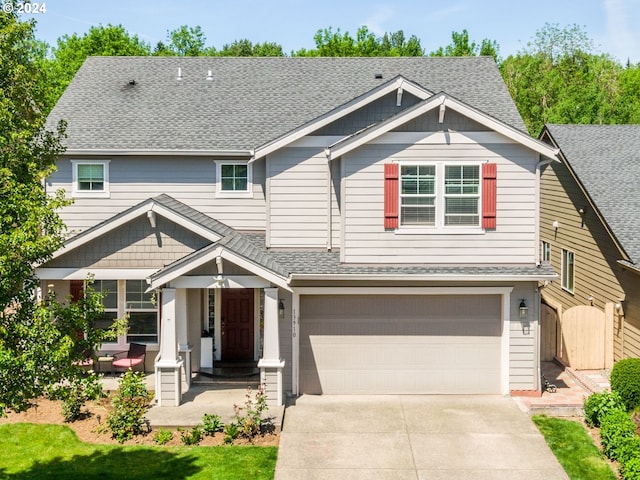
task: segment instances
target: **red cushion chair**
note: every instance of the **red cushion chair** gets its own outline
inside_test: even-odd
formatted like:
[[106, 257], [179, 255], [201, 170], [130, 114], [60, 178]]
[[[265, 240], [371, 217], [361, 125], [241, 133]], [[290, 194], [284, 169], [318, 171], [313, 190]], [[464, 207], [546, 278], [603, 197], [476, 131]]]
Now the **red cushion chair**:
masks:
[[[144, 365], [146, 350], [146, 345], [143, 344], [131, 343], [128, 351], [115, 353], [112, 365], [115, 370], [120, 370], [135, 369], [135, 367], [140, 366], [140, 371], [144, 371]], [[123, 355], [126, 354], [123, 358], [118, 358], [119, 355]]]

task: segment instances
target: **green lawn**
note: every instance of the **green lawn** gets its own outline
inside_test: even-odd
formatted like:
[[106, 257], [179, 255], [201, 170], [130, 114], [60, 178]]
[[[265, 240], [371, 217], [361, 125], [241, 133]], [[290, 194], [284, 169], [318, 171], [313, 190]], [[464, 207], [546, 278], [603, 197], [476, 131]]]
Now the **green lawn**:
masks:
[[13, 480], [32, 479], [99, 479], [103, 480], [144, 479], [223, 479], [228, 480], [273, 479], [277, 454], [277, 447], [224, 446], [220, 447], [157, 447], [94, 445], [80, 442], [74, 432], [66, 426], [22, 423], [0, 425], [0, 479], [9, 478]]
[[583, 425], [573, 421], [537, 415], [532, 419], [545, 438], [548, 444], [571, 480], [616, 480], [617, 478], [602, 454], [594, 444]]

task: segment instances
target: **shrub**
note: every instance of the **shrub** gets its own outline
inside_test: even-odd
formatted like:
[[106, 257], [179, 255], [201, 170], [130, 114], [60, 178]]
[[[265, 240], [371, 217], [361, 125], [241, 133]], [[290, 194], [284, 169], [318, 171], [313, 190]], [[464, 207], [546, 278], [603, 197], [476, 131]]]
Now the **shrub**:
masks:
[[254, 398], [252, 390], [249, 386], [245, 395], [245, 401], [244, 408], [234, 404], [234, 423], [238, 426], [239, 435], [243, 436], [247, 438], [251, 438], [261, 433], [262, 425], [263, 421], [262, 416], [263, 412], [268, 409], [266, 402], [266, 395], [261, 385], [257, 390]]
[[173, 434], [170, 430], [166, 430], [163, 429], [159, 430], [155, 433], [153, 438], [155, 443], [159, 445], [164, 445], [170, 441], [173, 437]]
[[625, 441], [634, 437], [636, 430], [636, 425], [631, 419], [627, 413], [623, 411], [614, 409], [601, 418], [600, 429], [601, 441], [605, 455], [612, 459], [617, 459], [621, 448]]
[[188, 446], [197, 445], [202, 439], [203, 434], [200, 425], [194, 427], [190, 430], [185, 430], [179, 429], [181, 437], [181, 441], [182, 441], [184, 445]]
[[588, 425], [592, 427], [599, 427], [602, 418], [609, 412], [614, 409], [625, 410], [625, 406], [618, 392], [603, 392], [601, 393], [595, 393], [591, 395], [585, 400], [584, 404], [585, 420]]
[[107, 423], [108, 427], [112, 433], [112, 437], [121, 443], [143, 432], [143, 426], [145, 422], [144, 415], [148, 407], [150, 396], [144, 384], [144, 374], [135, 372], [128, 370], [123, 376], [120, 381], [118, 390], [112, 402], [114, 408], [109, 414], [107, 418]]
[[621, 471], [623, 480], [640, 480], [640, 457], [635, 457], [622, 464]]
[[223, 433], [225, 434], [224, 441], [225, 444], [232, 444], [235, 439], [239, 436], [239, 428], [236, 423], [232, 422], [224, 426]]
[[617, 460], [623, 465], [627, 462], [631, 460], [636, 458], [640, 458], [640, 437], [634, 435], [634, 437], [624, 440], [617, 450]]
[[205, 435], [212, 436], [216, 433], [222, 430], [223, 425], [221, 419], [220, 415], [210, 414], [204, 414], [203, 419], [203, 424], [202, 429]]
[[631, 411], [640, 406], [640, 358], [631, 358], [618, 361], [613, 368], [610, 377], [611, 389], [619, 393], [626, 407], [627, 411]]
[[62, 400], [62, 414], [65, 422], [72, 422], [76, 420], [80, 417], [82, 408], [88, 400], [94, 400], [103, 397], [102, 386], [97, 375], [91, 373], [85, 377], [79, 379], [68, 385], [61, 386], [56, 388], [53, 394], [53, 398]]

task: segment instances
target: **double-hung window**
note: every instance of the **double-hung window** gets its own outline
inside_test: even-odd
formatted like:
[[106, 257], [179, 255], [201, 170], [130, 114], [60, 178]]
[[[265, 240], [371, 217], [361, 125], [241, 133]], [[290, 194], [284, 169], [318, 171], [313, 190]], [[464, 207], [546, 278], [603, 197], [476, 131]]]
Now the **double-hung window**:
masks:
[[129, 328], [127, 336], [127, 343], [133, 342], [140, 343], [158, 343], [158, 309], [156, 300], [154, 297], [154, 292], [146, 292], [147, 285], [145, 280], [126, 280], [126, 287], [125, 302]]
[[399, 217], [400, 232], [404, 226], [411, 230], [421, 227], [437, 230], [462, 229], [480, 229], [480, 211], [481, 177], [479, 164], [449, 165], [440, 162], [432, 164], [401, 164], [399, 173], [400, 189], [400, 208]]
[[574, 293], [574, 264], [575, 260], [574, 256], [574, 252], [562, 248], [562, 288], [566, 290], [571, 293]]
[[216, 196], [221, 197], [248, 197], [252, 196], [252, 172], [251, 165], [244, 161], [221, 161], [216, 161]]
[[542, 241], [542, 253], [541, 257], [542, 262], [546, 263], [550, 263], [551, 259], [551, 246], [550, 242]]
[[72, 160], [72, 192], [74, 197], [109, 197], [109, 160]]

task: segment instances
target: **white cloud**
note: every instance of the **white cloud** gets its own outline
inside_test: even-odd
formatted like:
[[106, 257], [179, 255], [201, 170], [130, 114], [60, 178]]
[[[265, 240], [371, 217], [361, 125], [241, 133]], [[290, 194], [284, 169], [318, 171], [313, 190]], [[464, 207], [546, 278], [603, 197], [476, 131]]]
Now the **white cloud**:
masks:
[[371, 15], [364, 20], [362, 24], [367, 26], [369, 30], [373, 32], [375, 35], [380, 36], [389, 31], [383, 25], [395, 16], [395, 11], [390, 5], [378, 5]]

